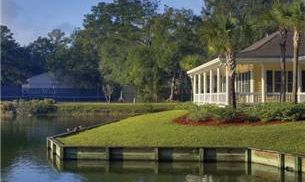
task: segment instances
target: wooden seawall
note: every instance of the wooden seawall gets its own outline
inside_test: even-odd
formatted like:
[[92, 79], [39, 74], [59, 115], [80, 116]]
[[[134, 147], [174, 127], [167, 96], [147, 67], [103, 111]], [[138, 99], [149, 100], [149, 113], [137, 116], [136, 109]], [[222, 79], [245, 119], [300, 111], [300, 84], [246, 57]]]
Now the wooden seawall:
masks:
[[117, 161], [171, 161], [216, 162], [239, 162], [256, 163], [273, 166], [291, 171], [301, 172], [305, 172], [305, 156], [294, 155], [290, 154], [267, 150], [263, 150], [254, 148], [241, 148], [219, 147], [106, 147], [66, 146], [55, 138], [48, 138], [47, 144], [48, 150], [62, 160], [94, 160]]
[[47, 148], [49, 153], [56, 156], [61, 160], [93, 160], [116, 161], [176, 161], [209, 162], [238, 162], [255, 163], [273, 166], [290, 171], [301, 172], [305, 172], [305, 156], [285, 153], [248, 147], [243, 148], [223, 147], [207, 147], [203, 146], [193, 147], [154, 147], [150, 146], [146, 147], [132, 147], [118, 146], [114, 147], [102, 146], [66, 146], [56, 138], [58, 137], [67, 136], [99, 126], [104, 125], [109, 123], [104, 123], [104, 124], [83, 128], [79, 131], [75, 132], [73, 131], [64, 133], [47, 138]]

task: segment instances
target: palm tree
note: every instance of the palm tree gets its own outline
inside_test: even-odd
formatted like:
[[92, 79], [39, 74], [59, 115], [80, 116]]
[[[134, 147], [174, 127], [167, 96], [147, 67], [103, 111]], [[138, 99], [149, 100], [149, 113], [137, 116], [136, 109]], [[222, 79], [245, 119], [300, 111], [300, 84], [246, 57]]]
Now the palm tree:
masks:
[[305, 0], [294, 0], [293, 3], [289, 4], [288, 7], [289, 12], [288, 21], [288, 25], [293, 31], [293, 86], [292, 90], [293, 98], [293, 103], [297, 103], [298, 75], [298, 68], [300, 43], [302, 34], [305, 30]]
[[231, 13], [226, 14], [220, 13], [215, 14], [204, 22], [203, 30], [203, 34], [207, 41], [209, 49], [214, 53], [219, 54], [225, 54], [226, 64], [229, 70], [229, 76], [228, 81], [229, 87], [228, 92], [229, 90], [229, 105], [236, 109], [236, 101], [235, 86], [236, 60], [236, 54], [240, 47], [241, 40], [243, 36], [242, 37], [243, 29], [243, 23], [236, 17]]
[[289, 12], [286, 6], [278, 0], [273, 6], [269, 14], [268, 12], [269, 18], [267, 19], [269, 19], [277, 24], [279, 31], [280, 39], [281, 57], [281, 61], [280, 65], [281, 69], [281, 82], [280, 101], [285, 103], [286, 99], [286, 47], [288, 31], [288, 18]]

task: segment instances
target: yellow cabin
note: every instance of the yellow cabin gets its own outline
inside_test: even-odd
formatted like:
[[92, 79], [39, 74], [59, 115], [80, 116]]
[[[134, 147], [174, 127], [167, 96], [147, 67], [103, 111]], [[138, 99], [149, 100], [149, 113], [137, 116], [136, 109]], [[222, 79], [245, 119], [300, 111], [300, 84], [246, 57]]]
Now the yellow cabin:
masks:
[[[278, 32], [276, 32], [271, 35], [255, 43], [249, 47], [241, 51], [237, 55], [236, 63], [237, 65], [236, 71], [235, 86], [237, 102], [242, 103], [258, 103], [279, 101], [280, 97], [281, 83], [281, 75], [280, 62], [281, 58], [280, 43], [280, 36]], [[186, 73], [191, 77], [193, 90], [193, 102], [200, 104], [210, 103], [226, 105], [228, 104], [228, 85], [226, 81], [228, 77], [227, 69], [225, 58], [219, 57], [190, 70]], [[305, 102], [305, 37], [302, 35], [299, 53], [298, 88], [298, 102]], [[286, 100], [291, 102], [292, 80], [292, 60], [293, 54], [292, 33], [289, 31], [286, 48]]]

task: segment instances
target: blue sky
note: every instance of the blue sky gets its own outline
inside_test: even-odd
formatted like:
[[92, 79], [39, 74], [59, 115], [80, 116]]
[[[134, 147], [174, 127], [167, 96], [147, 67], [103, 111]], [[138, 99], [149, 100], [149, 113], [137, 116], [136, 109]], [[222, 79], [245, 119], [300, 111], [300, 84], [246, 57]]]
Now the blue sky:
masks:
[[[1, 0], [1, 23], [9, 27], [14, 34], [14, 37], [22, 46], [34, 40], [39, 36], [44, 36], [54, 28], [60, 28], [68, 34], [72, 32], [75, 27], [82, 27], [83, 15], [89, 13], [92, 6], [102, 1], [106, 2], [110, 2], [113, 0]], [[160, 12], [165, 4], [172, 7], [192, 9], [196, 14], [200, 14], [204, 0], [161, 0], [162, 6]]]

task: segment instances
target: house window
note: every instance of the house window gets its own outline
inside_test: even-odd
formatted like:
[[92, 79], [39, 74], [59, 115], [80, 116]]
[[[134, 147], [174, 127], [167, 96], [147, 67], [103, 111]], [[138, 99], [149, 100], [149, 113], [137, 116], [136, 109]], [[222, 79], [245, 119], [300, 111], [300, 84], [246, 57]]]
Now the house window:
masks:
[[[281, 90], [281, 71], [273, 71], [269, 70], [266, 72], [267, 80], [267, 92], [280, 92]], [[288, 71], [286, 77], [287, 92], [292, 92], [292, 71]], [[304, 75], [305, 77], [305, 72]]]
[[267, 81], [267, 92], [273, 92], [273, 72], [268, 70], [266, 73]]
[[292, 92], [292, 90], [293, 76], [292, 71], [288, 71], [287, 74], [287, 90], [288, 92]]
[[244, 84], [243, 88], [244, 90], [242, 91], [246, 92], [250, 92], [250, 72], [246, 72], [245, 74], [244, 72], [244, 81], [243, 86]]
[[275, 71], [274, 74], [274, 92], [280, 92], [281, 90], [281, 71]]

